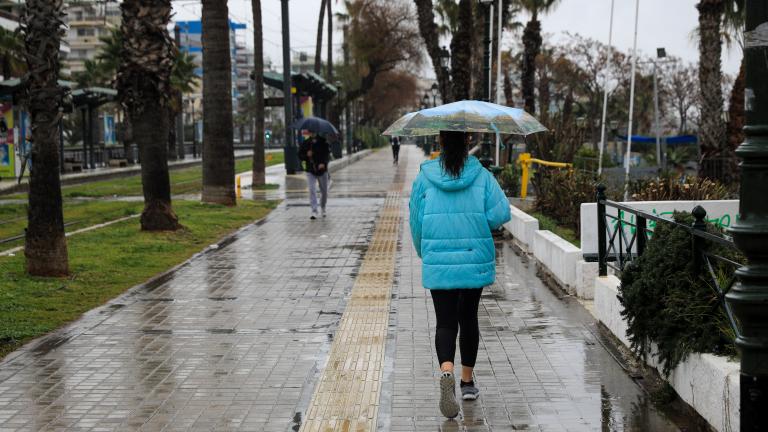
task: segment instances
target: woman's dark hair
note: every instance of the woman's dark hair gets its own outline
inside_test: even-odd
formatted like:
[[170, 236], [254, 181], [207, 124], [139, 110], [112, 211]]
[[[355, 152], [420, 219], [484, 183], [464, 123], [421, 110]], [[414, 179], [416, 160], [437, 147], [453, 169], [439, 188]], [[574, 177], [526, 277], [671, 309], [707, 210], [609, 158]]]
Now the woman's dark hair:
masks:
[[454, 178], [459, 178], [468, 156], [467, 133], [456, 131], [441, 131], [439, 136], [442, 149], [440, 160], [442, 170]]

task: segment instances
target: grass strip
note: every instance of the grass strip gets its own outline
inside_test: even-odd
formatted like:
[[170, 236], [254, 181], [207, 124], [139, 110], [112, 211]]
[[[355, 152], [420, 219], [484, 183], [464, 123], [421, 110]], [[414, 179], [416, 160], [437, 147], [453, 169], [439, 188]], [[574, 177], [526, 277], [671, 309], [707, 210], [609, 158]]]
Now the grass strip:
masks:
[[554, 233], [577, 247], [581, 248], [580, 239], [577, 233], [573, 229], [559, 225], [557, 221], [539, 212], [529, 213], [529, 214], [539, 220], [539, 230], [548, 230]]
[[[128, 177], [110, 179], [62, 187], [62, 194], [64, 198], [94, 198], [120, 196], [142, 196], [141, 173], [137, 173]], [[202, 166], [193, 167], [169, 171], [172, 194], [176, 195], [198, 193], [202, 190]], [[252, 170], [252, 158], [235, 159], [235, 172], [239, 174]], [[267, 154], [266, 166], [271, 166], [284, 162], [284, 155], [281, 151]], [[27, 194], [23, 193], [0, 197], [4, 199], [16, 199], [27, 200]]]
[[175, 201], [174, 208], [185, 228], [176, 232], [149, 233], [140, 231], [138, 221], [130, 220], [68, 238], [69, 259], [71, 275], [67, 278], [42, 278], [28, 276], [24, 270], [24, 258], [22, 254], [11, 257], [0, 257], [0, 328], [0, 358], [32, 339], [58, 328], [76, 319], [85, 312], [106, 302], [128, 289], [182, 262], [229, 233], [268, 214], [277, 205], [275, 201], [243, 201], [233, 208], [190, 201]]

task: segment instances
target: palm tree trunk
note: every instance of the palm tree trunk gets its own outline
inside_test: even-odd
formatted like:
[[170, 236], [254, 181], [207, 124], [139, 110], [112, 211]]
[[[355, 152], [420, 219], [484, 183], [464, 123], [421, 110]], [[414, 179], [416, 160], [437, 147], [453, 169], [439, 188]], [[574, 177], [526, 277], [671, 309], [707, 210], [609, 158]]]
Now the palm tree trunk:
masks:
[[203, 122], [203, 182], [202, 201], [232, 206], [236, 204], [234, 180], [233, 123], [231, 88], [231, 75], [230, 35], [227, 3], [220, 0], [203, 0], [202, 5], [203, 45]]
[[727, 129], [727, 133], [728, 145], [727, 152], [729, 156], [729, 164], [725, 167], [727, 175], [726, 182], [731, 183], [739, 180], [739, 173], [738, 160], [735, 154], [735, 149], [745, 140], [745, 134], [743, 129], [746, 123], [745, 112], [745, 106], [746, 68], [745, 59], [742, 58], [739, 71], [732, 89], [728, 107], [729, 119]]
[[414, 0], [417, 9], [419, 30], [427, 48], [439, 86], [441, 92], [442, 100], [446, 102], [452, 100], [450, 95], [451, 91], [450, 76], [447, 70], [442, 67], [440, 59], [440, 53], [439, 38], [437, 26], [434, 20], [434, 12], [432, 0]]
[[332, 9], [332, 5], [330, 0], [326, 0], [328, 20], [327, 33], [327, 56], [326, 75], [328, 83], [333, 83], [333, 26]]
[[451, 50], [452, 54], [451, 61], [452, 78], [451, 76], [453, 98], [458, 101], [462, 100], [466, 100], [470, 98], [470, 84], [472, 80], [471, 66], [472, 62], [473, 19], [472, 8], [472, 1], [468, 0], [460, 0], [459, 5], [458, 27], [456, 33], [453, 37], [451, 43]]
[[251, 122], [254, 128], [253, 178], [252, 182], [253, 186], [261, 186], [265, 184], [265, 127], [264, 123], [265, 109], [264, 105], [263, 60], [263, 50], [261, 0], [252, 0], [252, 8], [254, 28], [254, 80], [255, 90], [254, 113], [255, 121]]
[[524, 110], [531, 114], [535, 114], [535, 87], [536, 59], [539, 53], [542, 44], [541, 29], [541, 24], [537, 18], [537, 13], [534, 9], [531, 19], [526, 25], [523, 34], [523, 39], [524, 51], [521, 63], [521, 84], [522, 94], [524, 101]]
[[167, 143], [171, 127], [167, 108], [147, 103], [142, 110], [134, 110], [132, 116], [137, 126], [134, 132], [140, 155], [143, 193], [145, 206], [140, 219], [142, 231], [162, 231], [175, 230], [180, 227], [178, 219], [171, 206], [171, 193], [167, 157]]
[[177, 230], [180, 226], [177, 217], [172, 208], [168, 166], [169, 108], [171, 93], [170, 79], [173, 63], [172, 41], [167, 31], [172, 9], [170, 0], [125, 0], [122, 4], [122, 25], [123, 43], [121, 61], [117, 78], [117, 86], [120, 100], [126, 110], [126, 118], [131, 124], [134, 140], [138, 146], [141, 164], [142, 187], [144, 198], [144, 208], [140, 220], [142, 230], [149, 231]]
[[699, 133], [701, 153], [700, 175], [711, 178], [716, 178], [724, 172], [720, 158], [727, 156], [726, 145], [725, 127], [722, 117], [723, 106], [721, 60], [721, 22], [724, 9], [724, 0], [701, 0], [697, 6], [699, 11], [700, 51], [699, 73], [701, 102], [701, 123]]
[[321, 58], [322, 54], [323, 32], [323, 24], [324, 18], [326, 11], [326, 2], [329, 0], [322, 0], [321, 3], [319, 12], [317, 34], [316, 45], [314, 71], [318, 76], [321, 72]]
[[67, 248], [63, 220], [62, 199], [59, 176], [58, 125], [62, 115], [59, 109], [62, 105], [63, 91], [58, 85], [60, 40], [64, 33], [62, 19], [62, 0], [28, 0], [23, 20], [25, 25], [26, 61], [30, 72], [27, 91], [32, 124], [32, 167], [29, 186], [28, 223], [25, 239], [26, 268], [28, 273], [35, 276], [63, 276], [69, 273]]

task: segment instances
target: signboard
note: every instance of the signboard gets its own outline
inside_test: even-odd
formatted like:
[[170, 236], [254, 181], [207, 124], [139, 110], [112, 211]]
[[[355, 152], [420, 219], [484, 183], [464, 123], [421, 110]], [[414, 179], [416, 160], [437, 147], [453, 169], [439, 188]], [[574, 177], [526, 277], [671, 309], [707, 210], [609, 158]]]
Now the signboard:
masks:
[[7, 102], [0, 104], [0, 177], [4, 178], [8, 177], [12, 178], [15, 177], [15, 153], [14, 140], [13, 117], [12, 103]]
[[104, 125], [103, 129], [104, 133], [104, 138], [103, 136], [104, 144], [107, 146], [116, 144], [115, 120], [114, 116], [105, 114], [103, 117]]
[[[711, 200], [707, 201], [637, 201], [620, 203], [664, 218], [672, 219], [674, 211], [682, 211], [691, 212], [695, 206], [700, 205], [707, 211], [706, 220], [723, 229], [730, 227], [738, 218], [738, 200]], [[597, 203], [582, 203], [580, 212], [581, 246], [583, 254], [597, 254], [598, 250], [597, 231]], [[631, 223], [635, 223], [635, 215], [622, 212], [622, 220]], [[630, 239], [635, 227], [623, 225], [627, 239]], [[617, 216], [617, 209], [610, 207], [606, 207], [606, 213], [613, 216]], [[609, 229], [612, 233], [617, 224], [617, 220], [609, 219]], [[656, 221], [647, 221], [648, 229], [655, 227]], [[634, 251], [637, 244], [633, 244]]]

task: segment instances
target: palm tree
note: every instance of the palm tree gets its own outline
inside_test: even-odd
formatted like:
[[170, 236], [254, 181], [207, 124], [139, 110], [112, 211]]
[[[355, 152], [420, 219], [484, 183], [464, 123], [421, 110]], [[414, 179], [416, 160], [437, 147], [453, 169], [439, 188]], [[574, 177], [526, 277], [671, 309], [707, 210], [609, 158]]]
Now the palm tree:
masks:
[[745, 10], [745, 0], [729, 0], [726, 4], [723, 20], [723, 37], [727, 48], [732, 49], [735, 40], [739, 47], [742, 57], [738, 74], [734, 82], [728, 104], [728, 121], [726, 128], [727, 143], [725, 150], [728, 162], [724, 167], [725, 180], [728, 184], [739, 180], [738, 159], [735, 154], [736, 148], [744, 141], [745, 137], [743, 129], [746, 123], [745, 106], [744, 102], [746, 82], [746, 67], [744, 55], [744, 44], [743, 35], [746, 17]]
[[167, 161], [167, 142], [169, 131], [168, 107], [172, 93], [171, 76], [174, 62], [172, 41], [167, 31], [172, 9], [170, 0], [126, 0], [121, 4], [122, 14], [121, 30], [123, 37], [122, 53], [116, 81], [119, 98], [134, 127], [133, 134], [140, 151], [144, 207], [141, 217], [141, 228], [148, 231], [175, 230], [180, 227], [177, 217], [172, 208], [169, 175]]
[[472, 78], [472, 48], [474, 29], [472, 2], [469, 0], [460, 0], [458, 7], [458, 25], [457, 30], [452, 39], [451, 44], [451, 69], [452, 95], [455, 100], [465, 100], [470, 98], [470, 94]]
[[524, 50], [521, 62], [521, 86], [525, 110], [531, 114], [535, 114], [535, 91], [536, 59], [540, 52], [542, 43], [541, 28], [541, 24], [538, 18], [540, 14], [546, 14], [555, 8], [558, 4], [560, 0], [518, 0], [523, 9], [531, 14], [531, 18], [527, 23], [523, 32], [523, 40]]
[[314, 62], [314, 71], [317, 75], [321, 73], [321, 59], [322, 55], [323, 33], [323, 23], [326, 11], [326, 2], [329, 0], [321, 0], [319, 12], [317, 34], [315, 55]]
[[64, 34], [62, 18], [63, 0], [27, 0], [25, 13], [22, 18], [26, 62], [29, 73], [27, 80], [27, 100], [32, 123], [32, 165], [28, 198], [28, 225], [25, 238], [26, 269], [29, 274], [36, 276], [63, 276], [69, 273], [67, 248], [63, 220], [62, 199], [59, 174], [58, 125], [62, 116], [61, 108], [64, 91], [57, 83], [60, 68], [59, 53], [61, 39]]
[[700, 92], [701, 97], [699, 139], [701, 151], [701, 174], [714, 179], [722, 170], [711, 162], [704, 163], [708, 159], [720, 158], [726, 140], [724, 123], [722, 119], [723, 105], [721, 61], [722, 42], [721, 37], [721, 27], [726, 0], [701, 0], [696, 6], [699, 12], [699, 47], [700, 59], [699, 70]]
[[265, 176], [265, 171], [266, 167], [265, 162], [264, 110], [263, 57], [263, 47], [261, 7], [261, 0], [252, 0], [252, 8], [254, 28], [254, 70], [253, 74], [254, 84], [253, 110], [254, 120], [252, 124], [254, 125], [254, 147], [252, 171], [252, 186], [261, 186], [266, 183]]
[[[434, 71], [438, 81], [440, 90], [450, 94], [450, 76], [442, 66], [440, 59], [441, 49], [439, 43], [439, 38], [443, 33], [443, 29], [436, 24], [434, 20], [435, 11], [432, 0], [414, 0], [417, 9], [419, 32], [426, 45], [427, 51], [432, 62]], [[451, 100], [451, 97], [447, 94], [441, 94], [443, 101]], [[455, 12], [455, 21], [458, 22], [458, 6]], [[453, 0], [445, 0], [449, 3]], [[439, 14], [441, 9], [437, 9]]]
[[22, 75], [26, 70], [26, 65], [24, 57], [24, 39], [17, 33], [0, 27], [0, 74], [6, 79]]
[[333, 34], [333, 20], [332, 7], [331, 0], [326, 0], [328, 18], [327, 35], [328, 40], [327, 41], [327, 56], [326, 77], [328, 82], [331, 83], [333, 80], [333, 60], [332, 56], [333, 50], [333, 44], [332, 40]]
[[[180, 114], [183, 108], [183, 94], [193, 92], [199, 79], [195, 72], [196, 66], [194, 56], [180, 49], [174, 44], [174, 63], [171, 75], [171, 86], [173, 93], [169, 106], [169, 124], [172, 125], [169, 129], [169, 152], [175, 153], [168, 156], [176, 160], [179, 155], [183, 155], [183, 151], [177, 148], [177, 128], [181, 126]], [[178, 145], [183, 145], [183, 140]]]
[[230, 34], [227, 2], [219, 0], [202, 0], [203, 83], [203, 181], [202, 202], [236, 206], [234, 179], [233, 122], [231, 90], [232, 86], [231, 81], [232, 75], [230, 51]]

